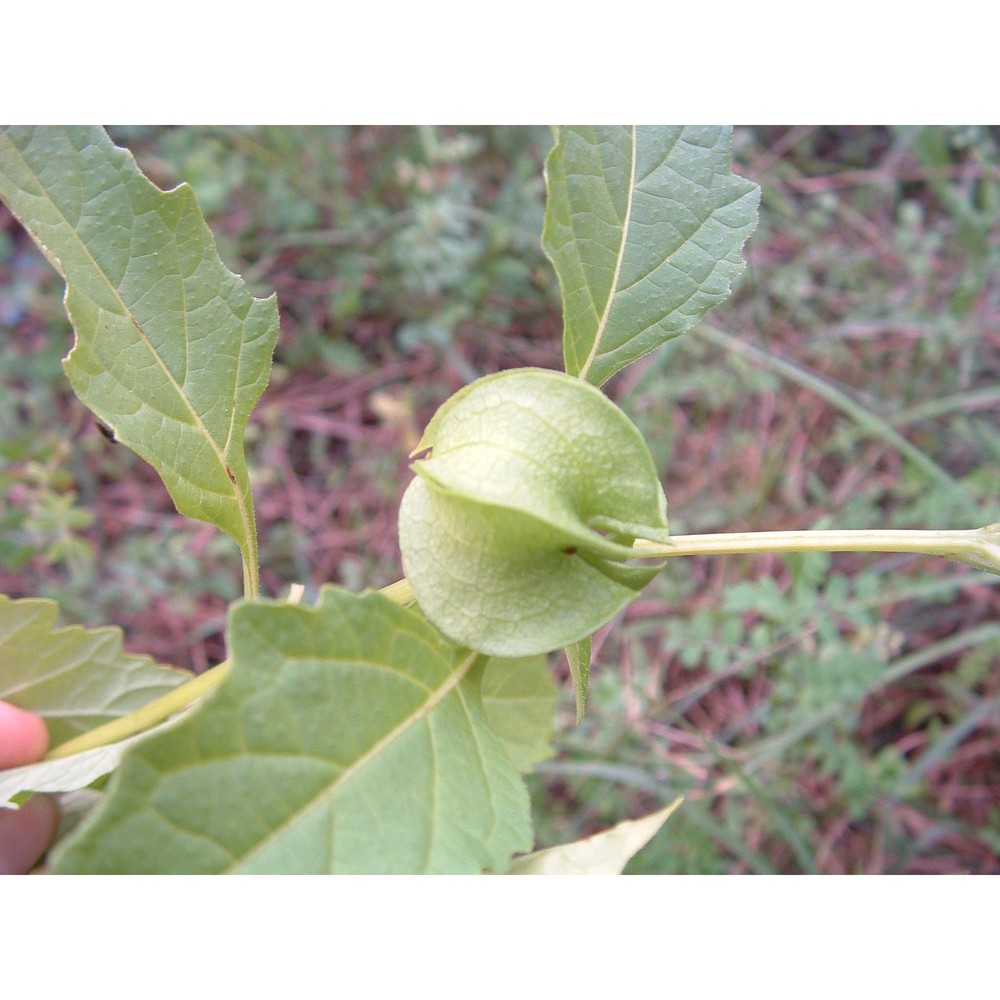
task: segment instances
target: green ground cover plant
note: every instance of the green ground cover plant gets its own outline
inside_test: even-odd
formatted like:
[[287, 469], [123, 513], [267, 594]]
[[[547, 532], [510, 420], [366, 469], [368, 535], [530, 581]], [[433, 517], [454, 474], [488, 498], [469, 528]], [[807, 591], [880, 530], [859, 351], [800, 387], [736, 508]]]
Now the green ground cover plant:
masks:
[[[188, 188], [163, 195], [100, 132], [7, 133], [1, 194], [64, 275], [77, 343], [64, 365], [75, 391], [117, 438], [155, 466], [180, 512], [221, 527], [243, 552], [243, 597], [227, 617], [226, 662], [197, 677], [121, 654], [119, 637], [106, 630], [52, 630], [56, 607], [44, 601], [7, 601], [9, 681], [2, 695], [70, 723], [51, 763], [12, 777], [10, 792], [83, 788], [121, 764], [105, 799], [55, 853], [60, 871], [483, 871], [620, 868], [671, 808], [654, 811], [651, 825], [618, 827], [610, 837], [535, 856], [524, 774], [549, 756], [555, 700], [546, 654], [566, 647], [581, 742], [590, 736], [586, 712], [592, 637], [652, 585], [684, 585], [677, 556], [748, 552], [791, 552], [792, 588], [762, 580], [721, 590], [726, 604], [670, 626], [667, 639], [688, 667], [739, 675], [794, 635], [827, 633], [834, 656], [804, 650], [782, 662], [769, 745], [749, 760], [728, 762], [733, 779], [766, 814], [804, 870], [816, 869], [809, 833], [789, 806], [769, 803], [753, 773], [804, 737], [842, 719], [844, 705], [927, 662], [926, 653], [887, 665], [855, 640], [867, 628], [876, 647], [882, 581], [845, 580], [818, 551], [923, 552], [971, 563], [987, 575], [997, 569], [996, 529], [671, 534], [656, 463], [639, 428], [599, 387], [693, 325], [727, 294], [742, 265], [739, 251], [756, 222], [756, 187], [730, 171], [727, 130], [561, 129], [548, 160], [544, 244], [563, 293], [565, 374], [533, 367], [473, 379], [440, 408], [414, 446], [414, 477], [399, 514], [405, 580], [376, 594], [322, 588], [311, 603], [259, 598], [261, 562], [243, 443], [248, 418], [266, 383], [278, 329], [274, 301], [255, 299], [221, 263]], [[913, 464], [940, 489], [934, 511], [996, 517], [989, 483], [962, 482], [842, 393], [779, 358], [769, 358], [773, 372], [825, 393], [858, 423], [909, 449]], [[862, 811], [875, 787], [915, 785], [921, 775], [888, 753], [875, 772], [849, 758], [836, 740], [820, 763], [853, 784]], [[756, 870], [769, 870], [766, 859], [696, 805], [688, 818]], [[987, 666], [997, 638], [988, 624], [959, 637]], [[694, 340], [737, 353], [753, 350], [703, 323]], [[133, 739], [201, 699], [190, 715], [132, 747]], [[629, 627], [626, 663], [643, 665], [642, 630]], [[784, 714], [783, 678], [810, 693]], [[629, 781], [613, 747], [605, 747], [607, 772]], [[965, 718], [988, 718], [992, 702], [984, 698]], [[856, 631], [847, 643], [835, 619], [845, 614]], [[430, 132], [422, 137], [429, 160], [442, 156]], [[436, 345], [449, 351], [454, 327]], [[108, 650], [100, 661], [87, 644]]]

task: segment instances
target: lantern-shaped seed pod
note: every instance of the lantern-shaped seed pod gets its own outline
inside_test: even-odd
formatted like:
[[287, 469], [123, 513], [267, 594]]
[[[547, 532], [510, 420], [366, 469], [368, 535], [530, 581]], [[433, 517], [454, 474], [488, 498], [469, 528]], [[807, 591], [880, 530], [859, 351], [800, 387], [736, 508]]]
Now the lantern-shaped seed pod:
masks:
[[638, 429], [601, 391], [576, 378], [550, 370], [522, 369], [487, 376], [460, 390], [436, 412], [414, 454], [416, 476], [404, 495], [398, 520], [404, 571], [424, 613], [446, 636], [467, 647], [498, 656], [530, 655], [560, 648], [587, 637], [621, 610], [658, 571], [659, 565], [632, 565], [634, 538], [667, 541], [666, 501], [650, 454]]

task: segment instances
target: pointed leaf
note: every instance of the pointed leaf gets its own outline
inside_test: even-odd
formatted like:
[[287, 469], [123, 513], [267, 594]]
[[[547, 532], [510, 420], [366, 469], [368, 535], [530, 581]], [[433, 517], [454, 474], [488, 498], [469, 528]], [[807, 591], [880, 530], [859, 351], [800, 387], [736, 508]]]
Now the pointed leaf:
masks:
[[666, 820], [682, 801], [680, 797], [667, 807], [639, 820], [621, 822], [611, 829], [579, 841], [544, 850], [515, 859], [507, 873], [513, 875], [610, 875], [621, 874], [629, 860], [643, 848], [661, 828]]
[[546, 658], [540, 655], [513, 659], [491, 658], [484, 671], [482, 685], [483, 706], [489, 726], [501, 741], [519, 771], [527, 774], [536, 764], [553, 756], [552, 741], [557, 700], [557, 688]]
[[666, 503], [652, 458], [638, 429], [602, 392], [577, 379], [551, 370], [521, 369], [481, 378], [458, 392], [440, 408], [428, 426], [417, 451], [431, 450], [430, 456], [413, 463], [417, 476], [404, 494], [399, 517], [400, 546], [406, 575], [423, 611], [450, 639], [494, 656], [524, 656], [561, 648], [589, 635], [615, 615], [658, 572], [658, 566], [629, 566], [635, 536], [667, 541]]
[[87, 629], [77, 626], [55, 628], [59, 607], [52, 601], [41, 599], [13, 600], [0, 594], [0, 699], [44, 716], [53, 746], [137, 709], [192, 677], [189, 672], [158, 664], [148, 657], [123, 652], [121, 630], [115, 627]]
[[421, 616], [374, 593], [357, 595], [325, 587], [316, 608], [263, 601], [238, 604], [232, 611], [228, 638], [232, 667], [224, 685], [170, 731], [142, 742], [127, 755], [103, 804], [54, 861], [58, 872], [166, 872], [393, 873], [505, 871], [511, 855], [532, 842], [526, 788], [507, 754], [485, 722], [480, 696], [481, 658], [447, 644]]
[[545, 168], [548, 193], [543, 245], [559, 277], [564, 307], [564, 350], [566, 371], [599, 386], [623, 368], [690, 327], [729, 294], [731, 283], [744, 267], [739, 250], [756, 225], [759, 188], [746, 179], [733, 175], [729, 165], [730, 130], [720, 127], [610, 126], [606, 127], [559, 127]]
[[224, 267], [189, 186], [184, 185], [164, 194], [140, 172], [130, 153], [113, 145], [106, 133], [97, 128], [9, 127], [0, 130], [0, 194], [67, 282], [66, 307], [76, 333], [75, 345], [63, 364], [75, 392], [117, 436], [158, 470], [180, 513], [218, 525], [238, 542], [251, 578], [250, 592], [256, 589], [257, 543], [243, 441], [247, 420], [266, 384], [278, 327], [275, 301], [252, 299], [239, 278]]

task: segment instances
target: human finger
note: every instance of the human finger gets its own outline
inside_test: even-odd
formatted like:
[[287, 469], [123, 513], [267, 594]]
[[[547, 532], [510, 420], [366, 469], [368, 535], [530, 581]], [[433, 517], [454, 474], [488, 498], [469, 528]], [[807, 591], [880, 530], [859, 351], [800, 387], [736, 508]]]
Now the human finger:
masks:
[[34, 762], [43, 756], [48, 746], [49, 738], [45, 723], [37, 714], [27, 711], [5, 702], [0, 701], [0, 770]]
[[54, 838], [59, 820], [58, 808], [53, 798], [45, 795], [36, 795], [16, 810], [0, 808], [0, 875], [14, 875], [28, 873], [45, 853]]

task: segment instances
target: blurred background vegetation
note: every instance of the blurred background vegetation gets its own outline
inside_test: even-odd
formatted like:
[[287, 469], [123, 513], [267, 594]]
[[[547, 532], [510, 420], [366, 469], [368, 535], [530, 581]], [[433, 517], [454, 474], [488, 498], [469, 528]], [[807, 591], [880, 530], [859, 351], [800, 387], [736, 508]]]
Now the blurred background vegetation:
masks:
[[[637, 872], [1000, 872], [1000, 579], [964, 567], [915, 557], [844, 555], [676, 560], [596, 641], [589, 714], [574, 728], [572, 692], [565, 683], [554, 757], [529, 778], [541, 845], [568, 840], [685, 795], [686, 803], [630, 868]], [[674, 532], [824, 527], [973, 527], [1000, 519], [1000, 129], [982, 127], [767, 127], [737, 128], [733, 165], [763, 187], [760, 225], [747, 247], [748, 268], [732, 297], [699, 328], [618, 376], [607, 388], [645, 433], [664, 480]], [[400, 577], [394, 521], [416, 435], [439, 403], [474, 376], [521, 365], [561, 366], [558, 287], [539, 245], [544, 208], [542, 162], [551, 142], [546, 128], [122, 127], [109, 129], [161, 187], [192, 183], [226, 262], [260, 295], [278, 294], [282, 328], [273, 378], [247, 435], [261, 537], [264, 590], [278, 596], [293, 582], [378, 588]], [[178, 516], [153, 472], [109, 440], [69, 391], [59, 365], [71, 342], [59, 280], [6, 212], [0, 211], [0, 587], [5, 594], [56, 598], [67, 622], [121, 625], [128, 648], [199, 672], [222, 658], [226, 605], [240, 594], [239, 558], [227, 538]]]

